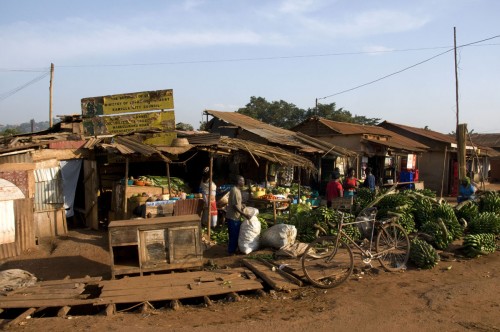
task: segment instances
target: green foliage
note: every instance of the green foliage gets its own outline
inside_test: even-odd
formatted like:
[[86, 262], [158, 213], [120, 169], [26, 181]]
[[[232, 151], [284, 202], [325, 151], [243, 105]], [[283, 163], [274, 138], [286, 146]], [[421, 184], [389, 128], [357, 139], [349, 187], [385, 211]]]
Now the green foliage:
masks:
[[474, 234], [485, 233], [500, 234], [500, 215], [492, 212], [485, 212], [478, 214], [476, 218], [471, 221], [468, 225], [468, 229], [469, 233]]
[[325, 104], [318, 104], [318, 108], [309, 108], [307, 111], [298, 107], [294, 104], [283, 101], [284, 100], [268, 102], [265, 98], [252, 96], [249, 103], [244, 107], [237, 110], [237, 113], [243, 114], [263, 122], [279, 127], [288, 129], [292, 128], [312, 116], [318, 116], [335, 121], [373, 125], [377, 124], [380, 120], [379, 118], [368, 118], [364, 116], [354, 116], [348, 111], [341, 108], [337, 109], [335, 103]]
[[176, 124], [176, 130], [187, 131], [193, 131], [194, 129], [192, 125], [181, 122], [180, 122]]
[[[218, 244], [227, 244], [229, 238], [228, 231], [227, 227], [221, 227], [219, 228], [211, 229], [210, 239]], [[206, 229], [204, 229], [204, 232], [206, 232]]]
[[439, 260], [439, 256], [436, 251], [431, 245], [424, 241], [416, 238], [411, 242], [410, 250], [410, 254], [409, 259], [418, 267], [424, 269], [431, 269], [437, 265]]

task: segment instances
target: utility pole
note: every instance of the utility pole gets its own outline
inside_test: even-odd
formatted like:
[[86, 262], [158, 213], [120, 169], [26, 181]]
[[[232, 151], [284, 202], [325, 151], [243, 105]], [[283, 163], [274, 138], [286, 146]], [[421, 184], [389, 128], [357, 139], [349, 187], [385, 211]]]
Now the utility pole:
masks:
[[458, 175], [459, 181], [466, 176], [466, 140], [467, 124], [459, 124], [459, 101], [458, 78], [457, 50], [456, 45], [456, 27], [454, 27], [454, 44], [455, 66], [455, 77], [456, 99], [456, 130], [457, 148], [458, 170]]
[[315, 101], [315, 114], [317, 117], [318, 113], [318, 98], [316, 98]]
[[54, 65], [55, 64], [51, 63], [50, 77], [49, 96], [49, 127], [52, 127], [53, 123], [53, 83], [54, 69]]

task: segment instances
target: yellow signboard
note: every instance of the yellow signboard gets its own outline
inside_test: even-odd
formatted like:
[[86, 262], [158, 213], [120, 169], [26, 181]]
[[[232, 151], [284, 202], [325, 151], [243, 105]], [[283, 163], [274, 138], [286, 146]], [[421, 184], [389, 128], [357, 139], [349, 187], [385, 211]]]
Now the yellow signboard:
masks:
[[149, 111], [152, 110], [170, 110], [174, 108], [173, 97], [173, 92], [172, 88], [167, 90], [148, 91], [140, 92], [97, 97], [83, 98], [81, 101], [82, 113], [83, 117], [91, 117], [101, 115], [116, 115], [124, 113]]
[[88, 118], [83, 120], [84, 133], [87, 135], [124, 134], [144, 130], [159, 129], [163, 131], [175, 131], [175, 118], [174, 111], [166, 111], [164, 112], [158, 112], [112, 116], [107, 116]]

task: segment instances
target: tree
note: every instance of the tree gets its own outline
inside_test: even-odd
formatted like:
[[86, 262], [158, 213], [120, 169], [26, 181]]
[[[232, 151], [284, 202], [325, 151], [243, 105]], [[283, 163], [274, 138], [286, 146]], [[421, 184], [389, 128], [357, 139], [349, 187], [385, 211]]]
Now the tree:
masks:
[[176, 130], [189, 131], [193, 131], [194, 129], [192, 125], [181, 122], [180, 122], [176, 124]]
[[16, 135], [22, 133], [16, 128], [8, 128], [0, 132], [0, 136], [1, 135], [6, 137]]
[[315, 115], [334, 121], [370, 125], [374, 125], [378, 124], [381, 119], [379, 118], [368, 118], [364, 116], [354, 116], [348, 111], [341, 108], [337, 109], [335, 102], [328, 104], [318, 104], [317, 108], [309, 108], [306, 113], [306, 117], [308, 118]]
[[378, 118], [368, 118], [364, 116], [354, 116], [348, 111], [342, 108], [336, 109], [336, 103], [324, 104], [318, 104], [318, 108], [309, 108], [307, 111], [299, 108], [295, 105], [282, 100], [278, 101], [268, 102], [265, 98], [252, 96], [249, 103], [244, 107], [237, 110], [237, 113], [243, 114], [274, 126], [290, 129], [308, 118], [316, 115], [334, 121], [371, 125], [375, 125], [381, 120]]
[[295, 105], [282, 100], [278, 101], [268, 102], [265, 98], [252, 96], [249, 103], [244, 107], [237, 110], [237, 113], [243, 114], [268, 124], [279, 127], [289, 129], [305, 120], [305, 111], [299, 108]]

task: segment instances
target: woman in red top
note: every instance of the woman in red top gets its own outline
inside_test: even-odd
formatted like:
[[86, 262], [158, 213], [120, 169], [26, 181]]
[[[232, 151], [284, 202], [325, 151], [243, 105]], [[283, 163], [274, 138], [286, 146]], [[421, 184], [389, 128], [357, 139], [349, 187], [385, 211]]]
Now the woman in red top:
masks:
[[343, 197], [343, 190], [342, 186], [339, 181], [340, 174], [336, 172], [332, 173], [332, 178], [328, 183], [326, 188], [326, 192], [327, 206], [329, 208], [332, 206], [332, 202], [333, 198], [339, 197]]
[[349, 168], [347, 176], [345, 179], [344, 184], [345, 195], [346, 197], [353, 196], [355, 195], [356, 189], [358, 186], [358, 180], [355, 176], [355, 172], [354, 168]]

